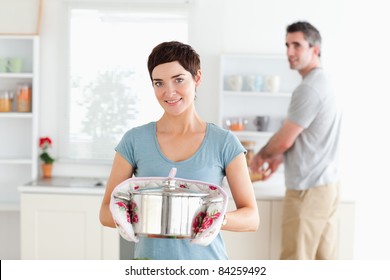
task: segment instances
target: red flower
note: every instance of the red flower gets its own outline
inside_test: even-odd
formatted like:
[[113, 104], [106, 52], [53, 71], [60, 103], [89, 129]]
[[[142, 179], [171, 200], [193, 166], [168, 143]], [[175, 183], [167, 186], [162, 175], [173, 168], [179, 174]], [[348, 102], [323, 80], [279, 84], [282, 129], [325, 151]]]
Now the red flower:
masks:
[[135, 212], [133, 216], [132, 215], [131, 223], [137, 223], [139, 221], [138, 216]]
[[219, 211], [210, 216], [208, 213], [207, 213], [201, 222], [201, 226], [200, 224], [199, 227], [196, 233], [205, 231], [206, 230], [213, 224], [214, 220], [218, 219], [218, 216], [219, 218], [221, 214]]
[[214, 218], [214, 220], [218, 219], [221, 213], [220, 212], [216, 212], [215, 214], [211, 216], [213, 220]]
[[206, 213], [204, 212], [199, 212], [196, 217], [195, 217], [193, 221], [192, 226], [193, 231], [195, 234], [199, 232], [199, 230], [201, 227], [203, 220], [206, 215]]
[[128, 209], [128, 205], [125, 203], [121, 201], [115, 203], [121, 208], [124, 208], [126, 211]]
[[202, 232], [209, 228], [212, 224], [213, 222], [213, 218], [207, 215], [206, 216], [203, 220], [202, 225], [199, 231]]
[[218, 188], [214, 186], [210, 186], [208, 187], [212, 190], [216, 190]]
[[42, 150], [41, 154], [39, 156], [42, 161], [47, 164], [51, 164], [54, 162], [54, 158], [51, 157], [48, 152], [48, 148], [51, 147], [52, 142], [50, 138], [48, 137], [41, 137], [39, 140], [39, 146]]
[[48, 137], [41, 137], [39, 140], [39, 144], [40, 148], [44, 148], [46, 146], [50, 146], [52, 144], [52, 140]]
[[128, 223], [131, 223], [131, 218], [129, 212], [126, 212], [126, 219]]
[[130, 223], [137, 223], [139, 220], [137, 213], [137, 205], [132, 199], [129, 206], [129, 211], [128, 211], [130, 218]]
[[126, 219], [128, 223], [137, 223], [139, 220], [137, 213], [137, 204], [132, 200], [128, 205], [127, 203], [120, 201], [114, 203], [117, 205], [122, 209], [126, 211]]
[[130, 211], [135, 211], [137, 206], [137, 204], [132, 200], [130, 203]]

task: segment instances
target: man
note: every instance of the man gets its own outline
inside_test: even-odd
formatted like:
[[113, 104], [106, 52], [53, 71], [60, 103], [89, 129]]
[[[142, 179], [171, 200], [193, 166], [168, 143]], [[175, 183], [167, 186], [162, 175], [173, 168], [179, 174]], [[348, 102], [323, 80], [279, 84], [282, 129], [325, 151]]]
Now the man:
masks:
[[251, 162], [250, 167], [253, 172], [261, 173], [264, 179], [268, 179], [276, 170], [281, 163], [285, 163], [285, 177], [286, 191], [283, 205], [282, 228], [281, 259], [337, 259], [337, 252], [336, 211], [338, 207], [339, 192], [338, 158], [340, 126], [340, 115], [335, 96], [326, 78], [320, 62], [321, 48], [321, 36], [317, 29], [308, 22], [297, 22], [287, 26], [286, 43], [288, 59], [291, 69], [297, 70], [302, 77], [302, 82], [293, 92], [289, 106], [287, 117], [282, 126], [271, 138], [267, 144], [255, 155]]

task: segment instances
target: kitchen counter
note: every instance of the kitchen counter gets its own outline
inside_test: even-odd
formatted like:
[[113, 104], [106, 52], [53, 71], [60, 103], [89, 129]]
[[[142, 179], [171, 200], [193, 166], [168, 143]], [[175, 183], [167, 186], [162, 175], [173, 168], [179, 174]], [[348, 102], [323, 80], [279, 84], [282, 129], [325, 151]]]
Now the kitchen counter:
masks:
[[[48, 179], [43, 178], [30, 182], [18, 188], [19, 191], [23, 193], [39, 193], [62, 194], [74, 194], [97, 195], [103, 195], [104, 193], [107, 180], [102, 178], [92, 178], [70, 177], [53, 177]], [[274, 176], [276, 177], [264, 182], [257, 182], [253, 183], [256, 196], [258, 199], [267, 200], [280, 199], [284, 196], [283, 177]], [[230, 193], [230, 189], [224, 183], [226, 192]]]
[[[52, 177], [54, 178], [43, 179], [39, 179], [31, 182], [19, 187], [18, 190], [23, 193], [39, 193], [62, 194], [72, 194], [95, 195], [104, 195], [107, 179], [103, 178], [92, 178], [70, 177]], [[256, 198], [259, 200], [281, 200], [284, 196], [285, 191], [283, 174], [276, 173], [273, 177], [266, 181], [259, 181], [253, 183]], [[352, 197], [343, 197], [342, 194], [341, 199], [342, 202], [353, 202]], [[226, 192], [230, 195], [230, 191], [225, 180], [223, 185]]]
[[[254, 191], [257, 200], [280, 200], [284, 197], [286, 189], [284, 183], [284, 177], [283, 173], [275, 173], [272, 177], [265, 181], [259, 181], [253, 182]], [[343, 193], [341, 188], [340, 202], [346, 203], [350, 203], [354, 202], [354, 198]], [[226, 182], [224, 182], [224, 188], [227, 193], [231, 196], [230, 191], [228, 187]]]
[[[259, 181], [253, 182], [253, 186], [256, 198], [256, 199], [261, 200], [281, 200], [284, 196], [285, 191], [284, 182], [284, 178], [282, 174], [278, 174], [276, 173], [273, 177], [266, 181]], [[228, 184], [225, 177], [225, 179], [223, 182], [223, 187], [225, 191], [226, 191], [229, 197], [232, 197]]]
[[[49, 179], [40, 179], [19, 187], [21, 195], [21, 228], [22, 238], [21, 259], [119, 259], [121, 255], [120, 251], [127, 252], [124, 258], [128, 258], [133, 249], [129, 246], [130, 242], [121, 242], [117, 230], [101, 226], [98, 217], [101, 205], [102, 196], [105, 190], [106, 180], [100, 178], [54, 177]], [[280, 230], [282, 207], [282, 200], [285, 192], [283, 175], [276, 174], [267, 181], [254, 182], [253, 186], [262, 223], [261, 227], [257, 232], [242, 233], [242, 242], [237, 243], [237, 233], [226, 231], [222, 232], [231, 259], [278, 259], [280, 252]], [[340, 202], [339, 229], [339, 259], [353, 259], [353, 241], [355, 205], [344, 198]], [[235, 209], [234, 200], [230, 199], [227, 209]], [[224, 186], [229, 195], [230, 191], [225, 181]], [[72, 242], [68, 243], [70, 235]], [[69, 223], [63, 223], [66, 219]]]
[[28, 183], [24, 185], [19, 187], [18, 190], [23, 193], [39, 193], [62, 194], [74, 194], [97, 195], [103, 195], [107, 181], [105, 178], [93, 178], [71, 177], [54, 177], [50, 178], [42, 178]]

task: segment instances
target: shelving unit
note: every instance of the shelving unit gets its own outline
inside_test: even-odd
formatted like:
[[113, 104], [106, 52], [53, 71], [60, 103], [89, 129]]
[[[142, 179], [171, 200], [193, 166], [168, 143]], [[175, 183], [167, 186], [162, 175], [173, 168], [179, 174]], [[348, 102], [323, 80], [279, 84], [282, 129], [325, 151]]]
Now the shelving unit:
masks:
[[0, 78], [8, 78], [25, 79], [31, 79], [35, 76], [31, 73], [0, 73]]
[[0, 58], [11, 58], [16, 57], [21, 58], [23, 62], [21, 73], [14, 73], [4, 72], [0, 73], [0, 91], [5, 90], [11, 90], [15, 95], [18, 83], [26, 83], [30, 84], [32, 89], [31, 112], [16, 112], [14, 107], [12, 112], [0, 112], [0, 137], [1, 141], [0, 150], [0, 223], [7, 226], [2, 227], [0, 231], [0, 259], [18, 259], [20, 256], [20, 205], [20, 201], [18, 187], [38, 177], [38, 115], [39, 81], [39, 37], [35, 35], [6, 35], [8, 36], [0, 35]]
[[[8, 165], [30, 165], [31, 169], [28, 178], [26, 177], [27, 180], [31, 180], [37, 176], [35, 171], [36, 167], [35, 160], [32, 155], [37, 154], [32, 151], [31, 143], [30, 143], [32, 139], [26, 139], [20, 138], [26, 135], [30, 136], [31, 135], [30, 131], [25, 131], [19, 132], [17, 127], [9, 128], [10, 125], [19, 126], [21, 130], [28, 130], [32, 123], [32, 117], [30, 113], [29, 116], [21, 116], [17, 114], [12, 114], [7, 120], [3, 120], [6, 118], [0, 118], [0, 128], [8, 132], [4, 134], [4, 139], [2, 139], [2, 145], [5, 146], [1, 149], [0, 166], [0, 170], [2, 170]], [[5, 202], [14, 201], [14, 199], [10, 199], [5, 197], [1, 197], [0, 204], [5, 201]], [[1, 187], [5, 187], [1, 179], [0, 178], [0, 183]], [[15, 174], [14, 173], [15, 177], [20, 177], [22, 174]], [[5, 136], [9, 136], [8, 140]], [[2, 150], [7, 147], [7, 150]]]
[[20, 36], [0, 36], [0, 57], [5, 58], [20, 57], [23, 62], [22, 71], [19, 73], [14, 73], [4, 72], [0, 73], [0, 90], [10, 90], [16, 94], [16, 88], [19, 83], [27, 83], [31, 84], [32, 90], [32, 108], [31, 112], [0, 112], [0, 133], [1, 137], [0, 156], [0, 209], [7, 208], [17, 209], [19, 204], [19, 195], [17, 187], [36, 178], [38, 173], [38, 122], [39, 68], [39, 37], [34, 35]]
[[[244, 131], [233, 131], [241, 141], [256, 141], [256, 149], [258, 149], [266, 143], [272, 135], [280, 126], [287, 113], [288, 107], [293, 89], [299, 84], [300, 80], [299, 74], [290, 69], [285, 55], [235, 54], [223, 54], [220, 58], [220, 98], [219, 119], [220, 125], [226, 128], [226, 119], [235, 118], [241, 118], [248, 121]], [[248, 91], [248, 87], [245, 84], [245, 77], [250, 75], [263, 76], [263, 85], [260, 91]], [[256, 116], [262, 115], [266, 115], [270, 116], [270, 122], [267, 131], [256, 131], [256, 127], [253, 122]], [[267, 76], [276, 75], [280, 77], [280, 88], [278, 92], [268, 92], [265, 86]], [[240, 75], [243, 79], [243, 88], [239, 91], [230, 91], [227, 79], [232, 75]]]
[[5, 58], [20, 57], [23, 62], [21, 73], [0, 73], [0, 90], [12, 90], [16, 95], [16, 88], [18, 83], [27, 83], [31, 84], [32, 90], [32, 108], [31, 112], [0, 112], [0, 127], [1, 135], [0, 158], [0, 205], [19, 205], [19, 195], [17, 189], [18, 186], [36, 178], [38, 171], [37, 165], [38, 147], [38, 109], [39, 81], [38, 77], [39, 73], [39, 61], [38, 57], [39, 53], [39, 40], [38, 36], [0, 36], [0, 57]]

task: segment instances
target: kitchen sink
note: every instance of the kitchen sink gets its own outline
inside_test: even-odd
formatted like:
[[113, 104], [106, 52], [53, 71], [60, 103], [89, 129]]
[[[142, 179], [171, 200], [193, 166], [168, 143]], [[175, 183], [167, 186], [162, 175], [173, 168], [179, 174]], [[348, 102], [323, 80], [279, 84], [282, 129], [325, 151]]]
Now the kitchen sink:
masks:
[[72, 177], [54, 177], [50, 178], [42, 178], [31, 183], [30, 185], [33, 186], [51, 186], [60, 187], [81, 188], [103, 188], [106, 186], [107, 180], [103, 178], [92, 178]]

